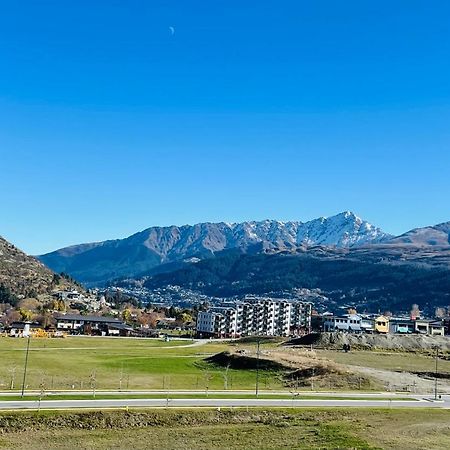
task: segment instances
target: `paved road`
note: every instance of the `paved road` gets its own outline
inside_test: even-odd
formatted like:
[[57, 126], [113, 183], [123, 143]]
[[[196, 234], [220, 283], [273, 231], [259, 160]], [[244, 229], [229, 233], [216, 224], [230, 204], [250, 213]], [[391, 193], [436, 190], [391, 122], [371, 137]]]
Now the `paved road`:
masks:
[[[298, 391], [299, 396], [335, 397], [366, 397], [369, 399], [374, 397], [393, 398], [399, 397], [402, 398], [408, 397], [420, 399], [428, 394], [421, 395], [417, 394], [387, 392], [357, 392], [353, 391], [349, 392], [341, 391], [343, 392], [330, 391], [332, 392]], [[131, 396], [138, 395], [160, 395], [165, 398], [168, 393], [171, 395], [205, 395], [205, 389], [201, 390], [170, 390], [169, 392], [166, 390], [124, 390], [120, 391], [114, 390], [97, 390], [97, 395]], [[92, 395], [92, 389], [88, 390], [48, 390], [44, 393], [46, 398], [56, 395], [72, 396], [87, 395]], [[253, 395], [256, 391], [254, 390], [209, 390], [208, 392], [211, 397], [217, 394], [224, 395]], [[278, 396], [280, 395], [289, 396], [293, 394], [288, 391], [279, 391], [259, 390], [260, 394], [266, 396], [271, 395]], [[20, 390], [9, 391], [0, 391], [0, 401], [3, 397], [16, 396], [22, 395]], [[26, 390], [23, 396], [38, 396], [41, 392], [38, 390]]]
[[[40, 405], [41, 409], [72, 409], [87, 408], [91, 409], [112, 408], [122, 408], [169, 407], [188, 408], [197, 407], [286, 407], [340, 407], [393, 408], [405, 407], [410, 408], [450, 408], [450, 398], [446, 397], [442, 402], [431, 402], [423, 399], [416, 401], [408, 401], [370, 400], [334, 400], [326, 399], [298, 400], [276, 399], [169, 399], [134, 399], [82, 400], [43, 400]], [[0, 401], [0, 410], [27, 409], [36, 409], [40, 406], [38, 401], [28, 401]]]

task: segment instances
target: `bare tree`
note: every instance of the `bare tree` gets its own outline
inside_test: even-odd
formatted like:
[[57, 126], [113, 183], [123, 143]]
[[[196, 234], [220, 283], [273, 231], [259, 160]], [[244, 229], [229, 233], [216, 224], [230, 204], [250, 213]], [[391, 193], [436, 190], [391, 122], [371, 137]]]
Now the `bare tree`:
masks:
[[228, 374], [230, 366], [230, 363], [228, 363], [226, 367], [224, 373], [223, 371], [222, 375], [224, 379], [224, 390], [228, 390]]
[[205, 387], [205, 392], [207, 398], [208, 396], [209, 388], [211, 380], [212, 380], [213, 376], [209, 371], [207, 371], [204, 373]]

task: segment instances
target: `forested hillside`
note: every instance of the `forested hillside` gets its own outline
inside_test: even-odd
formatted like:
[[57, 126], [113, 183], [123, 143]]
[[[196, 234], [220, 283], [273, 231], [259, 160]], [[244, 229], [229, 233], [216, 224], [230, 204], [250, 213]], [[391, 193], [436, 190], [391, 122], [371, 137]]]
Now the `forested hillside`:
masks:
[[437, 261], [428, 253], [417, 253], [417, 249], [411, 249], [411, 253], [405, 254], [404, 250], [380, 248], [376, 249], [338, 250], [317, 248], [304, 251], [249, 255], [236, 252], [227, 252], [216, 258], [188, 265], [174, 272], [158, 274], [151, 277], [146, 281], [145, 286], [150, 289], [171, 284], [197, 290], [210, 295], [225, 297], [250, 293], [261, 294], [298, 288], [319, 289], [330, 299], [330, 303], [337, 305], [353, 304], [376, 310], [388, 309], [393, 311], [408, 310], [412, 303], [417, 303], [422, 307], [446, 306], [450, 304], [450, 272], [448, 263], [450, 254], [445, 259], [440, 251]]

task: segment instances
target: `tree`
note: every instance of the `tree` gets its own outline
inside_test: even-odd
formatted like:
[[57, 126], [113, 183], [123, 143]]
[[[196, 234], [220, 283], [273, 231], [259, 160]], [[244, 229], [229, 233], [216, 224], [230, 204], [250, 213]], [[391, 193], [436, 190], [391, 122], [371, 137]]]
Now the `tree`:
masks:
[[9, 288], [3, 284], [0, 284], [0, 303], [8, 303], [12, 305], [12, 306], [16, 306], [18, 301], [17, 297], [13, 294]]
[[130, 324], [132, 321], [131, 311], [129, 309], [125, 309], [122, 313], [122, 319], [128, 324]]
[[23, 308], [19, 308], [19, 311], [18, 311], [20, 315], [22, 320], [25, 321], [29, 321], [32, 319], [33, 315], [33, 313], [29, 310]]
[[17, 322], [21, 320], [21, 315], [17, 310], [11, 309], [6, 313], [5, 320], [5, 324], [8, 325], [12, 324], [13, 322]]
[[412, 320], [414, 320], [420, 318], [420, 312], [419, 307], [417, 304], [413, 304], [411, 309], [410, 316]]

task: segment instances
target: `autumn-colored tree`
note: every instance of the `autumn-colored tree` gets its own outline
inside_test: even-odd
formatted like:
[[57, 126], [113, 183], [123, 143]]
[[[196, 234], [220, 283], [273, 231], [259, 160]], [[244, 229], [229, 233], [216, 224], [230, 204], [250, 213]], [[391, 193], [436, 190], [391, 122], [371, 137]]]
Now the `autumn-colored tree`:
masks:
[[33, 315], [33, 313], [29, 310], [23, 308], [19, 308], [18, 313], [19, 311], [20, 316], [22, 321], [28, 321], [32, 319]]
[[[180, 318], [183, 323], [192, 322], [193, 320], [193, 319], [192, 315], [186, 312], [183, 312]], [[356, 314], [356, 311], [355, 312]]]
[[122, 319], [125, 323], [130, 324], [131, 324], [132, 320], [131, 311], [128, 309], [124, 309], [126, 310], [122, 311]]
[[420, 312], [419, 307], [417, 304], [413, 304], [411, 309], [410, 316], [412, 320], [414, 320], [420, 318]]
[[142, 326], [146, 326], [150, 328], [156, 328], [158, 321], [166, 317], [163, 313], [155, 312], [150, 312], [148, 313], [142, 313], [139, 317], [138, 321]]
[[48, 326], [53, 326], [57, 323], [55, 319], [51, 313], [47, 311], [44, 312], [36, 316], [34, 319], [45, 328], [50, 327]]
[[20, 313], [16, 310], [15, 309], [11, 309], [7, 311], [5, 317], [5, 324], [8, 325], [12, 324], [14, 322], [20, 321], [22, 317]]
[[21, 309], [35, 312], [39, 310], [41, 306], [41, 304], [37, 299], [33, 298], [28, 298], [21, 300], [18, 305], [19, 306], [19, 310]]

